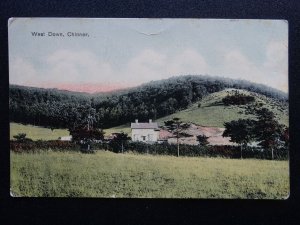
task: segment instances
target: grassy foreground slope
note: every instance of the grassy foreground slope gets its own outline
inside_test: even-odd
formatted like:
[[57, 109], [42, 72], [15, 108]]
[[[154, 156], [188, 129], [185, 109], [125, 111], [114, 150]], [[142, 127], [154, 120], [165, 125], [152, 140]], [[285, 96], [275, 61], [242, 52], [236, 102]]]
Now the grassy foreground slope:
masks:
[[10, 139], [13, 139], [13, 136], [18, 134], [21, 133], [26, 133], [26, 137], [31, 139], [34, 140], [56, 140], [60, 137], [63, 136], [67, 136], [69, 135], [69, 131], [66, 129], [55, 129], [52, 131], [51, 129], [37, 126], [29, 125], [25, 125], [17, 123], [10, 123]]
[[[228, 122], [233, 120], [249, 118], [252, 115], [245, 115], [245, 106], [235, 106], [237, 105], [227, 106], [223, 105], [222, 100], [227, 94], [232, 94], [236, 89], [225, 89], [225, 90], [211, 94], [206, 96], [200, 101], [192, 105], [188, 108], [157, 120], [162, 126], [164, 121], [169, 120], [175, 117], [181, 118], [185, 122], [192, 122], [200, 125], [207, 126], [224, 127], [224, 122]], [[262, 103], [263, 107], [265, 107], [269, 109], [273, 112], [280, 123], [288, 126], [288, 105], [285, 106], [266, 96], [244, 90], [238, 90], [239, 93], [241, 93], [255, 97], [254, 98], [257, 103]]]
[[164, 156], [138, 155], [130, 154], [117, 154], [103, 151], [99, 151], [95, 154], [83, 154], [75, 152], [46, 152], [31, 154], [21, 154], [11, 153], [11, 189], [18, 196], [46, 196], [79, 197], [115, 197], [170, 198], [236, 198], [281, 199], [287, 198], [289, 194], [289, 172], [288, 161], [248, 160], [242, 160], [215, 158], [192, 158]]

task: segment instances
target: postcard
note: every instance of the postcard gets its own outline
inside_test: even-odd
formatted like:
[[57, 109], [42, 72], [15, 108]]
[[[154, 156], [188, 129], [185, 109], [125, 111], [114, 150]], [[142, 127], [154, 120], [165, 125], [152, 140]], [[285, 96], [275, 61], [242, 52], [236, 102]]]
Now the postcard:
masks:
[[10, 124], [10, 191], [12, 197], [82, 197], [105, 198], [239, 199], [287, 199], [290, 193], [289, 162], [288, 35], [288, 24], [286, 20], [227, 19], [70, 18], [10, 18], [8, 22], [9, 44], [9, 102]]

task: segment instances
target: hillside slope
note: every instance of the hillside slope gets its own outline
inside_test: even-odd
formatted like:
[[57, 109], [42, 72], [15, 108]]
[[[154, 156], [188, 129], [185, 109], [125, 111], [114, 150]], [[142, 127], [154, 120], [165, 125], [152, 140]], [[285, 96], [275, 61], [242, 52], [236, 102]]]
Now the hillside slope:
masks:
[[275, 115], [279, 123], [283, 124], [288, 126], [288, 103], [283, 103], [274, 99], [266, 97], [266, 96], [252, 92], [244, 90], [230, 89], [225, 89], [225, 90], [211, 94], [206, 96], [201, 100], [193, 104], [188, 108], [165, 117], [160, 118], [156, 121], [162, 126], [164, 121], [169, 120], [175, 117], [179, 118], [185, 122], [191, 122], [200, 125], [205, 126], [224, 127], [224, 122], [228, 122], [234, 120], [248, 118], [253, 118], [253, 115], [246, 115], [245, 113], [246, 105], [236, 105], [226, 106], [222, 103], [222, 99], [226, 96], [232, 94], [237, 91], [246, 95], [252, 96], [255, 98], [255, 102], [260, 103], [265, 107], [271, 110]]

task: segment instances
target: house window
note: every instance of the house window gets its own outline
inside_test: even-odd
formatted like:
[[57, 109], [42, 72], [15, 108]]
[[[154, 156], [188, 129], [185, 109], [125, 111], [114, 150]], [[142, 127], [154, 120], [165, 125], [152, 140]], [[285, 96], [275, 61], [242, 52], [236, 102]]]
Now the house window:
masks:
[[146, 140], [146, 136], [142, 136], [142, 140], [145, 141]]
[[151, 134], [148, 135], [148, 140], [151, 141], [153, 141], [153, 135]]

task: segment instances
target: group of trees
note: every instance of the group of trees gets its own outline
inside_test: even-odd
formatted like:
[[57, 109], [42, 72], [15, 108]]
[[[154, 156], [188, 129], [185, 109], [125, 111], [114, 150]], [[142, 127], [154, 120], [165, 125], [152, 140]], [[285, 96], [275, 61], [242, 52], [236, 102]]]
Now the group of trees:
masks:
[[54, 89], [50, 89], [34, 88], [10, 85], [9, 94], [9, 101], [10, 121], [38, 125], [53, 128], [74, 128], [87, 119], [87, 115], [91, 115], [94, 127], [107, 128], [130, 122], [137, 118], [141, 120], [156, 119], [186, 108], [191, 104], [199, 100], [204, 96], [211, 93], [223, 90], [226, 88], [236, 88], [245, 89], [269, 96], [283, 101], [287, 101], [287, 95], [265, 86], [244, 81], [240, 81], [229, 79], [204, 76], [182, 76], [159, 81], [154, 81], [135, 88], [111, 93], [105, 93], [91, 94], [62, 91]]
[[241, 159], [243, 156], [243, 149], [247, 148], [247, 145], [252, 142], [257, 142], [260, 147], [267, 151], [271, 151], [271, 158], [274, 159], [274, 151], [277, 149], [286, 149], [287, 151], [289, 140], [289, 132], [288, 127], [278, 123], [273, 112], [272, 112], [266, 108], [254, 108], [250, 110], [252, 110], [256, 116], [256, 119], [241, 119], [228, 122], [224, 124], [225, 128], [223, 135], [225, 137], [230, 137], [232, 142], [234, 142], [240, 145], [241, 153]]
[[255, 101], [255, 98], [253, 96], [249, 96], [241, 93], [239, 93], [236, 91], [237, 92], [233, 95], [228, 95], [222, 99], [222, 101], [225, 106], [232, 105], [243, 105], [251, 103]]

